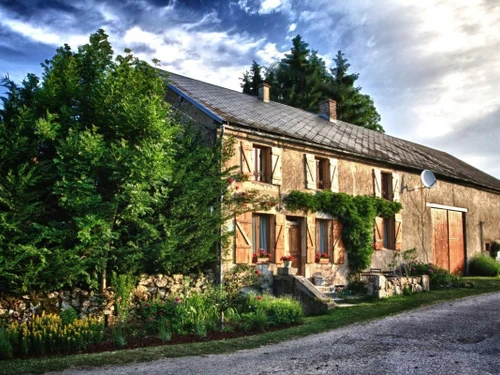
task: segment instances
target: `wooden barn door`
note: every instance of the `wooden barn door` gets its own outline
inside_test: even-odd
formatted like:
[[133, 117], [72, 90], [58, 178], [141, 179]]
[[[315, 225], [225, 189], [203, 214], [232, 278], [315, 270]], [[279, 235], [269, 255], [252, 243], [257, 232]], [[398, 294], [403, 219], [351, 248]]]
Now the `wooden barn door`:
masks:
[[463, 222], [463, 213], [461, 212], [443, 209], [431, 208], [432, 224], [433, 230], [432, 235], [434, 258], [434, 262], [437, 266], [445, 269], [454, 274], [463, 274], [465, 265], [464, 233]]

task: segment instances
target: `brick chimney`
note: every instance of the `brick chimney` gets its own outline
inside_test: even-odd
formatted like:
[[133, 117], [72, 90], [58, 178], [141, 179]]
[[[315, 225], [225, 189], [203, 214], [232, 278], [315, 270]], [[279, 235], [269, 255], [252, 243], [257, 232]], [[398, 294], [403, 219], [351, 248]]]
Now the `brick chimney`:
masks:
[[321, 102], [320, 103], [320, 117], [322, 117], [332, 122], [337, 119], [336, 106], [336, 101], [332, 99], [327, 99]]
[[264, 82], [258, 85], [258, 98], [263, 101], [267, 103], [269, 102], [270, 98], [270, 86], [268, 83]]

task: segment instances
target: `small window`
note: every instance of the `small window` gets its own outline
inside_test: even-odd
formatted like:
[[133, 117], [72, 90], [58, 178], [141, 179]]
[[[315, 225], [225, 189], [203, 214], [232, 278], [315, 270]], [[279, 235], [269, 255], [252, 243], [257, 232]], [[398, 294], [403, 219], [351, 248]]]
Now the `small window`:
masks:
[[317, 219], [316, 222], [316, 254], [318, 258], [322, 254], [330, 255], [330, 250], [328, 250], [332, 248], [332, 240], [331, 242], [332, 234], [332, 229], [331, 220]]
[[391, 201], [393, 200], [393, 191], [392, 174], [390, 173], [386, 173], [382, 172], [381, 175], [381, 181], [382, 189], [381, 194], [382, 198]]
[[396, 238], [395, 227], [395, 216], [391, 216], [393, 217], [383, 219], [384, 233], [384, 240], [383, 238], [384, 244], [384, 248], [389, 249], [395, 249], [395, 242]]
[[271, 148], [257, 145], [253, 145], [253, 150], [254, 170], [255, 180], [267, 183], [271, 182], [272, 173], [271, 162]]
[[320, 158], [316, 158], [316, 188], [321, 190], [325, 189], [329, 189], [330, 184], [329, 173], [329, 160], [327, 159]]
[[261, 214], [254, 214], [252, 224], [253, 228], [252, 233], [253, 253], [258, 254], [262, 249], [268, 253], [272, 252], [271, 251], [271, 223], [272, 219], [271, 215]]

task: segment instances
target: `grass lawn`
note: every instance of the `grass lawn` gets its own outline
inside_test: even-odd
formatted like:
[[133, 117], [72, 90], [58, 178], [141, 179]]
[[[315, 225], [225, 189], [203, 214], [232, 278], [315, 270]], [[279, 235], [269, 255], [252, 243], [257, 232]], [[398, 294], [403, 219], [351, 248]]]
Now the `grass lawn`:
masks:
[[134, 362], [144, 362], [167, 357], [176, 357], [206, 354], [216, 354], [232, 352], [243, 349], [248, 349], [284, 341], [326, 331], [356, 323], [370, 320], [445, 301], [491, 292], [500, 292], [500, 278], [492, 278], [468, 277], [463, 280], [474, 282], [475, 288], [444, 289], [407, 296], [400, 296], [382, 300], [363, 300], [356, 302], [355, 306], [338, 308], [323, 316], [305, 318], [303, 325], [278, 331], [234, 339], [191, 344], [171, 345], [93, 354], [83, 354], [66, 356], [24, 360], [0, 361], [0, 374], [19, 374], [32, 373], [37, 374], [53, 371], [63, 370], [72, 367], [81, 367], [123, 364]]

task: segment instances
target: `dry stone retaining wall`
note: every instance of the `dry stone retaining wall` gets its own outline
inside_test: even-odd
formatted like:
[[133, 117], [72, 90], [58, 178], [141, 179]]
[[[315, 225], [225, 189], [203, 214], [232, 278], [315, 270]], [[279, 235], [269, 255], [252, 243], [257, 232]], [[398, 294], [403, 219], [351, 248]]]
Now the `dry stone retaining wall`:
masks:
[[416, 277], [406, 277], [375, 275], [367, 277], [366, 286], [369, 292], [366, 294], [379, 298], [391, 297], [391, 296], [403, 294], [406, 289], [413, 293], [416, 293], [430, 290], [429, 275], [424, 275]]
[[[43, 312], [50, 313], [58, 313], [62, 310], [71, 307], [76, 310], [81, 318], [89, 316], [103, 315], [107, 317], [115, 316], [115, 295], [111, 287], [100, 293], [96, 293], [77, 288], [71, 290], [62, 290], [34, 295], [25, 295], [21, 297], [14, 297], [0, 292], [0, 318], [6, 318], [10, 321], [29, 321], [34, 314]], [[160, 274], [156, 275], [143, 275], [134, 290], [131, 305], [131, 311], [134, 311], [139, 302], [158, 299], [163, 300], [171, 296], [183, 297], [193, 292], [202, 292], [214, 286], [215, 278], [213, 272], [206, 272], [205, 274], [177, 275], [168, 276]]]

